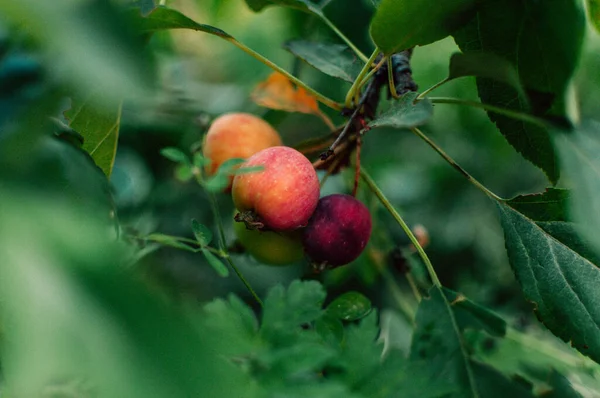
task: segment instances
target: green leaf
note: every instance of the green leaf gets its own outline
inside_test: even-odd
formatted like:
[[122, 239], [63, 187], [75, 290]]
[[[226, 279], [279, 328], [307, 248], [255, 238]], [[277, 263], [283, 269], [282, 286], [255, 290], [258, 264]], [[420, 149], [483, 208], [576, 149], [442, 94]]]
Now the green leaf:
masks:
[[207, 246], [213, 240], [213, 235], [210, 229], [204, 225], [200, 224], [196, 219], [192, 219], [191, 223], [193, 232], [196, 239], [201, 246]]
[[600, 0], [587, 0], [587, 6], [589, 14], [589, 17], [593, 26], [594, 26], [599, 33], [600, 33]]
[[519, 78], [519, 76], [514, 66], [507, 60], [493, 53], [473, 53], [464, 54], [460, 53], [456, 53], [451, 56], [449, 70], [449, 80], [467, 76], [474, 76], [491, 79], [508, 84], [513, 87], [524, 101], [528, 101]]
[[301, 40], [288, 41], [284, 44], [284, 48], [289, 51], [297, 57], [303, 60], [318, 70], [330, 76], [338, 78], [353, 83], [360, 72], [362, 65], [350, 51], [348, 47], [344, 45], [325, 43], [312, 42]]
[[319, 15], [323, 14], [322, 13], [321, 8], [309, 0], [246, 0], [246, 2], [251, 9], [256, 12], [260, 11], [264, 8], [268, 6], [281, 6], [296, 9], [301, 11], [308, 12]]
[[414, 104], [414, 101], [418, 94], [413, 92], [408, 92], [396, 101], [392, 102], [392, 106], [374, 120], [369, 123], [369, 126], [373, 128], [380, 127], [407, 128], [411, 128], [425, 124], [433, 114], [433, 107], [427, 98]]
[[256, 351], [259, 341], [257, 338], [258, 326], [256, 317], [251, 309], [235, 295], [230, 294], [228, 300], [220, 299], [216, 299], [205, 305], [202, 312], [199, 316], [199, 320], [209, 331], [212, 334], [227, 342], [222, 348], [220, 354], [232, 357], [239, 357], [250, 354]]
[[461, 333], [454, 319], [454, 315], [450, 306], [440, 289], [433, 287], [430, 291], [430, 297], [422, 300], [418, 308], [415, 321], [416, 325], [411, 346], [410, 360], [415, 361], [427, 361], [433, 374], [440, 378], [452, 383], [456, 386], [457, 392], [451, 397], [471, 397], [482, 396], [475, 382], [472, 366], [462, 339]]
[[548, 221], [568, 221], [567, 212], [567, 206], [571, 193], [569, 190], [563, 189], [547, 188], [544, 193], [537, 194], [521, 195], [506, 201], [509, 206], [531, 219], [539, 222]]
[[211, 252], [205, 248], [202, 248], [202, 252], [205, 258], [211, 267], [216, 271], [219, 276], [224, 277], [229, 276], [229, 270], [227, 266], [217, 257]]
[[549, 188], [543, 194], [522, 195], [506, 201], [507, 204], [533, 221], [547, 233], [593, 263], [600, 264], [600, 256], [594, 251], [589, 243], [581, 237], [581, 225], [571, 222], [570, 217], [567, 216], [572, 196], [572, 192], [564, 189], [557, 189]]
[[174, 162], [179, 163], [189, 164], [190, 162], [188, 156], [184, 152], [177, 148], [173, 147], [165, 147], [160, 150], [161, 155], [166, 158]]
[[580, 230], [584, 238], [592, 244], [598, 254], [600, 254], [600, 236], [598, 232], [600, 225], [600, 141], [599, 137], [600, 131], [600, 122], [594, 121], [585, 121], [573, 132], [557, 133], [555, 142], [560, 154], [560, 158], [568, 180], [573, 186], [573, 194], [569, 209], [574, 221], [581, 226]]
[[459, 328], [464, 329], [468, 327], [485, 330], [492, 335], [497, 336], [504, 336], [507, 328], [506, 322], [498, 315], [487, 308], [473, 302], [461, 294], [446, 288], [442, 289], [454, 312]]
[[200, 24], [196, 22], [175, 10], [161, 6], [156, 8], [145, 17], [141, 15], [139, 9], [131, 9], [128, 14], [134, 28], [141, 33], [147, 33], [171, 29], [188, 29], [200, 31], [221, 37], [227, 39], [233, 39], [233, 37], [220, 29], [208, 25]]
[[324, 314], [324, 315], [318, 318], [315, 323], [315, 330], [327, 344], [334, 346], [339, 346], [343, 339], [344, 335], [344, 328], [342, 322], [337, 318], [328, 314]]
[[144, 239], [158, 243], [162, 245], [184, 250], [189, 251], [195, 251], [195, 249], [180, 241], [179, 241], [177, 237], [172, 236], [159, 233], [154, 233], [146, 236]]
[[215, 193], [222, 192], [229, 185], [230, 181], [229, 177], [223, 173], [216, 173], [213, 177], [206, 180], [204, 184], [204, 188], [210, 192]]
[[335, 351], [330, 347], [314, 342], [298, 342], [298, 343], [281, 349], [269, 351], [261, 354], [257, 358], [261, 365], [268, 368], [275, 368], [280, 373], [292, 378], [304, 373], [317, 372], [335, 355]]
[[336, 359], [335, 366], [344, 369], [344, 374], [339, 376], [341, 380], [350, 385], [357, 384], [371, 374], [381, 366], [381, 358], [383, 349], [383, 345], [377, 342], [377, 338], [379, 334], [377, 311], [373, 311], [361, 320], [358, 324], [351, 324], [346, 329], [345, 338], [341, 347], [341, 351]]
[[176, 167], [175, 172], [175, 177], [178, 181], [185, 182], [186, 182], [192, 179], [194, 175], [194, 171], [192, 167], [188, 164], [185, 164], [181, 163]]
[[192, 164], [197, 167], [199, 168], [203, 168], [208, 165], [210, 164], [210, 160], [202, 156], [203, 155], [199, 152], [195, 152], [193, 156], [193, 160]]
[[378, 47], [387, 55], [411, 48], [418, 45], [425, 45], [442, 39], [450, 35], [454, 30], [467, 22], [473, 15], [474, 0], [447, 0], [442, 2], [434, 0], [382, 0], [371, 23], [370, 31], [371, 36]]
[[225, 173], [229, 174], [238, 167], [245, 162], [245, 159], [239, 158], [233, 158], [227, 160], [221, 164], [217, 172], [218, 173]]
[[534, 396], [530, 390], [515, 380], [510, 380], [494, 369], [486, 365], [471, 361], [471, 364], [479, 391], [485, 392], [485, 395], [479, 395], [488, 398], [503, 398], [507, 397], [516, 398], [533, 398]]
[[205, 181], [204, 186], [207, 190], [214, 193], [221, 192], [230, 185], [232, 176], [236, 175], [256, 172], [264, 170], [263, 166], [250, 167], [246, 168], [239, 168], [239, 166], [245, 162], [245, 159], [237, 158], [229, 159], [221, 164], [214, 176]]
[[326, 311], [332, 316], [345, 321], [354, 321], [362, 318], [368, 314], [372, 309], [370, 300], [362, 294], [354, 291], [345, 293], [338, 297], [329, 304]]
[[[580, 0], [569, 0], [554, 2], [523, 2], [519, 0], [501, 0], [479, 3], [476, 17], [454, 35], [456, 42], [465, 54], [486, 52], [495, 54], [507, 60], [516, 68], [522, 85], [529, 96], [529, 105], [524, 101], [513, 87], [482, 77], [476, 79], [481, 102], [523, 112], [531, 112], [542, 117], [566, 118], [565, 94], [580, 56], [585, 28], [585, 16]], [[552, 183], [556, 183], [560, 174], [555, 153], [548, 131], [542, 127], [517, 121], [504, 116], [488, 112], [490, 118], [511, 145], [525, 158], [544, 171]]]
[[289, 336], [295, 334], [296, 329], [305, 324], [315, 321], [323, 312], [321, 307], [325, 299], [326, 293], [321, 284], [315, 281], [301, 281], [295, 280], [290, 285], [286, 291], [280, 284], [270, 290], [264, 302], [261, 331], [262, 336], [274, 344], [283, 343], [288, 340]]
[[384, 360], [379, 369], [362, 381], [359, 386], [359, 390], [365, 397], [372, 398], [388, 398], [392, 397], [411, 398], [429, 398], [446, 397], [455, 392], [456, 388], [451, 382], [438, 377], [431, 372], [429, 364], [425, 361], [419, 362], [410, 362], [404, 358], [402, 354], [397, 351], [392, 351]]
[[266, 168], [263, 166], [254, 166], [252, 167], [243, 167], [235, 169], [231, 171], [231, 175], [238, 175], [254, 173], [259, 172], [264, 170]]
[[121, 114], [121, 104], [112, 109], [107, 109], [103, 106], [99, 105], [97, 95], [93, 94], [84, 99], [73, 98], [72, 102], [71, 109], [65, 112], [65, 116], [69, 119], [69, 127], [78, 132], [83, 137], [83, 141], [82, 149], [89, 153], [96, 164], [109, 179], [110, 177], [114, 163], [117, 148]]
[[600, 282], [600, 269], [580, 255], [548, 234], [531, 220], [504, 204], [498, 204], [510, 263], [523, 290], [526, 299], [532, 302], [537, 316], [552, 333], [566, 341], [570, 341], [573, 346], [596, 361], [600, 361], [600, 295], [597, 287]]

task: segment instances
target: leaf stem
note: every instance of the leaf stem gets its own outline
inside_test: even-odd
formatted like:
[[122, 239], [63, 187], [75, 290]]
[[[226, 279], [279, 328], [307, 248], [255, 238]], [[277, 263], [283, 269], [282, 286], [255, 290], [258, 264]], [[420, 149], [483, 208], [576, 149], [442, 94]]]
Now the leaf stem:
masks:
[[219, 36], [231, 43], [246, 53], [272, 69], [286, 76], [290, 81], [303, 88], [312, 95], [319, 101], [325, 105], [335, 110], [341, 110], [343, 105], [323, 95], [307, 85], [301, 80], [297, 78], [290, 73], [263, 56], [253, 50], [230, 36]]
[[357, 77], [353, 83], [346, 96], [345, 101], [345, 108], [351, 108], [353, 100], [357, 91], [360, 87], [364, 78], [368, 73], [373, 63], [380, 52], [380, 51], [377, 47], [373, 52], [369, 59], [365, 63], [365, 64]]
[[413, 277], [413, 275], [409, 272], [408, 271], [405, 275], [413, 294], [415, 298], [419, 303], [422, 299], [422, 296]]
[[421, 93], [416, 97], [415, 102], [417, 102], [425, 98], [425, 96], [434, 90], [445, 84], [451, 80], [449, 78], [445, 78], [445, 79], [435, 84], [427, 89]]
[[[262, 308], [263, 302], [243, 275], [234, 263], [227, 251], [226, 240], [222, 221], [214, 194], [205, 190], [208, 196], [211, 208], [217, 225], [219, 242], [220, 256], [224, 258], [253, 297]], [[202, 176], [199, 168], [195, 174], [197, 182], [202, 186]]]
[[263, 307], [263, 302], [240, 271], [237, 267], [233, 262], [230, 256], [228, 254], [224, 257], [239, 278], [245, 286], [246, 288], [251, 294], [261, 307]]
[[441, 288], [441, 283], [434, 269], [432, 264], [424, 250], [411, 230], [374, 181], [364, 169], [360, 169], [361, 176], [370, 189], [378, 198], [383, 205], [390, 213], [403, 230], [417, 250], [427, 269], [433, 283], [436, 287]]
[[408, 322], [414, 327], [415, 325], [415, 311], [408, 303], [399, 286], [394, 277], [387, 267], [382, 266], [380, 271], [382, 276], [386, 283], [394, 299], [397, 303], [398, 308]]
[[465, 170], [459, 165], [448, 155], [418, 128], [415, 127], [410, 130], [423, 140], [441, 156], [456, 170], [463, 175], [466, 179], [489, 197], [497, 201], [502, 202], [506, 200], [495, 194], [474, 178]]
[[544, 128], [548, 128], [548, 123], [542, 119], [525, 113], [491, 105], [475, 101], [464, 100], [456, 98], [444, 97], [429, 97], [430, 101], [435, 104], [452, 104], [468, 106], [483, 109], [487, 111], [503, 115], [513, 119], [519, 120], [537, 125]]
[[368, 59], [352, 42], [321, 12], [317, 14], [322, 21], [341, 39], [346, 43], [363, 62], [368, 62]]

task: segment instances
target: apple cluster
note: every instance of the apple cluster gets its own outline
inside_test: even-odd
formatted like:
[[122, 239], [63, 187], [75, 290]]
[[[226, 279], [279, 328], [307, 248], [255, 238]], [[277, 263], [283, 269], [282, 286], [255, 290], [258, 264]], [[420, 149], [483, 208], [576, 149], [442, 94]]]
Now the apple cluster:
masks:
[[282, 265], [293, 263], [307, 255], [315, 267], [320, 269], [336, 267], [350, 263], [362, 253], [370, 237], [372, 227], [370, 214], [365, 205], [350, 195], [334, 194], [320, 198], [320, 185], [314, 166], [303, 154], [292, 148], [284, 146], [278, 132], [263, 120], [253, 115], [244, 113], [231, 113], [220, 116], [212, 123], [206, 135], [203, 147], [204, 156], [211, 161], [205, 172], [213, 175], [222, 163], [233, 158], [247, 159], [241, 167], [256, 168], [254, 172], [236, 174], [227, 190], [231, 192], [236, 211], [234, 227], [238, 240], [248, 253], [265, 264]]

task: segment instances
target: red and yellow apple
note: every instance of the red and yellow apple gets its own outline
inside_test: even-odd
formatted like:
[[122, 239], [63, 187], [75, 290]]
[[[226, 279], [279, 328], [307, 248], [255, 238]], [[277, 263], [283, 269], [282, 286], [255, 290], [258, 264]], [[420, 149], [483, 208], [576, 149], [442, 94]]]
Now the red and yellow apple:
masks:
[[253, 155], [241, 167], [263, 167], [261, 171], [236, 175], [233, 182], [232, 195], [235, 207], [242, 213], [251, 214], [255, 221], [263, 225], [264, 229], [279, 231], [293, 230], [305, 226], [318, 204], [320, 187], [317, 175], [311, 163], [303, 154], [292, 148], [280, 146], [265, 149]]

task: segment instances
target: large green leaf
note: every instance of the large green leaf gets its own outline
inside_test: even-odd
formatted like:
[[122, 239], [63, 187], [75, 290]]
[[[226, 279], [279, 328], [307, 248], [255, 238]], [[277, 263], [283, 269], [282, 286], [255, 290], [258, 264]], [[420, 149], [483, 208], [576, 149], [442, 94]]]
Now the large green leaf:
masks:
[[596, 264], [600, 264], [600, 258], [590, 245], [588, 241], [584, 241], [581, 237], [581, 226], [571, 221], [568, 215], [572, 194], [570, 190], [549, 188], [544, 193], [527, 195], [522, 195], [509, 200], [506, 203], [514, 209], [518, 211], [533, 221], [547, 233], [590, 261]]
[[115, 159], [118, 141], [121, 113], [121, 106], [120, 104], [108, 109], [98, 101], [97, 94], [93, 94], [83, 98], [73, 98], [70, 111], [65, 112], [65, 116], [69, 119], [69, 126], [80, 134], [84, 140], [82, 149], [89, 153], [96, 164], [109, 179], [110, 177]]
[[532, 302], [537, 316], [554, 334], [566, 341], [570, 341], [573, 346], [596, 361], [600, 361], [600, 292], [597, 287], [600, 283], [600, 269], [585, 258], [549, 234], [533, 221], [505, 204], [498, 204], [505, 237], [506, 245], [511, 265], [522, 288], [526, 299]]
[[474, 76], [492, 79], [498, 81], [505, 83], [513, 87], [518, 93], [520, 97], [526, 100], [523, 89], [520, 82], [518, 73], [513, 65], [505, 59], [491, 53], [470, 53], [464, 54], [460, 53], [456, 53], [451, 56], [449, 70], [449, 80], [467, 76]]
[[[453, 384], [454, 390], [449, 396], [458, 398], [471, 397], [499, 397], [510, 396], [528, 398], [532, 397], [532, 393], [520, 385], [507, 379], [499, 372], [493, 368], [473, 361], [470, 357], [464, 342], [463, 329], [470, 328], [481, 330], [504, 332], [506, 325], [500, 326], [503, 322], [497, 316], [477, 305], [467, 300], [461, 301], [460, 297], [450, 290], [433, 287], [430, 291], [430, 298], [421, 301], [416, 318], [416, 326], [411, 347], [410, 360], [417, 364], [424, 360], [428, 365], [429, 369], [436, 378]], [[445, 295], [450, 298], [454, 298], [454, 302], [449, 302]]]
[[457, 28], [463, 25], [472, 17], [475, 0], [382, 0], [371, 23], [370, 32], [375, 43], [384, 53], [390, 54], [416, 46], [428, 44], [447, 37]]
[[470, 300], [463, 295], [446, 288], [442, 289], [453, 310], [456, 317], [457, 323], [461, 329], [472, 328], [485, 330], [492, 335], [499, 336], [504, 336], [507, 328], [506, 322], [498, 315], [489, 309]]
[[[565, 117], [565, 93], [580, 56], [585, 27], [585, 15], [580, 0], [537, 2], [513, 0], [482, 1], [478, 6], [476, 17], [454, 35], [456, 42], [464, 53], [492, 53], [507, 60], [516, 68], [521, 82], [529, 96], [529, 101], [525, 101], [513, 87], [482, 77], [476, 79], [481, 102], [524, 112], [532, 112], [540, 116]], [[553, 184], [558, 180], [560, 173], [556, 160], [556, 156], [548, 131], [541, 127], [489, 112], [489, 116], [510, 144], [528, 160], [542, 169]]]
[[349, 51], [348, 47], [344, 45], [325, 43], [312, 42], [300, 40], [293, 40], [285, 43], [283, 47], [299, 58], [305, 61], [315, 68], [326, 74], [352, 83], [358, 75], [362, 67], [361, 62], [356, 59]]
[[574, 221], [581, 225], [581, 233], [593, 246], [598, 254], [600, 254], [600, 235], [598, 231], [600, 227], [600, 173], [600, 122], [594, 121], [586, 121], [574, 131], [557, 134], [555, 141], [567, 179], [573, 186], [573, 196], [570, 208]]
[[432, 372], [439, 378], [455, 384], [456, 391], [451, 397], [476, 397], [480, 395], [474, 376], [474, 372], [462, 339], [462, 335], [451, 308], [441, 289], [434, 287], [430, 291], [430, 298], [423, 299], [419, 305], [415, 321], [416, 325], [411, 346], [410, 359], [414, 361], [427, 361]]
[[321, 9], [317, 4], [313, 3], [309, 0], [246, 0], [246, 2], [251, 9], [256, 12], [260, 11], [264, 8], [268, 6], [280, 6], [292, 8], [307, 12], [310, 12], [319, 15], [323, 14], [322, 13]]
[[225, 38], [232, 38], [230, 35], [220, 29], [208, 25], [200, 24], [187, 17], [176, 10], [164, 7], [157, 7], [146, 16], [142, 16], [139, 9], [130, 9], [129, 16], [134, 27], [140, 32], [146, 33], [169, 29], [190, 29], [204, 32]]

